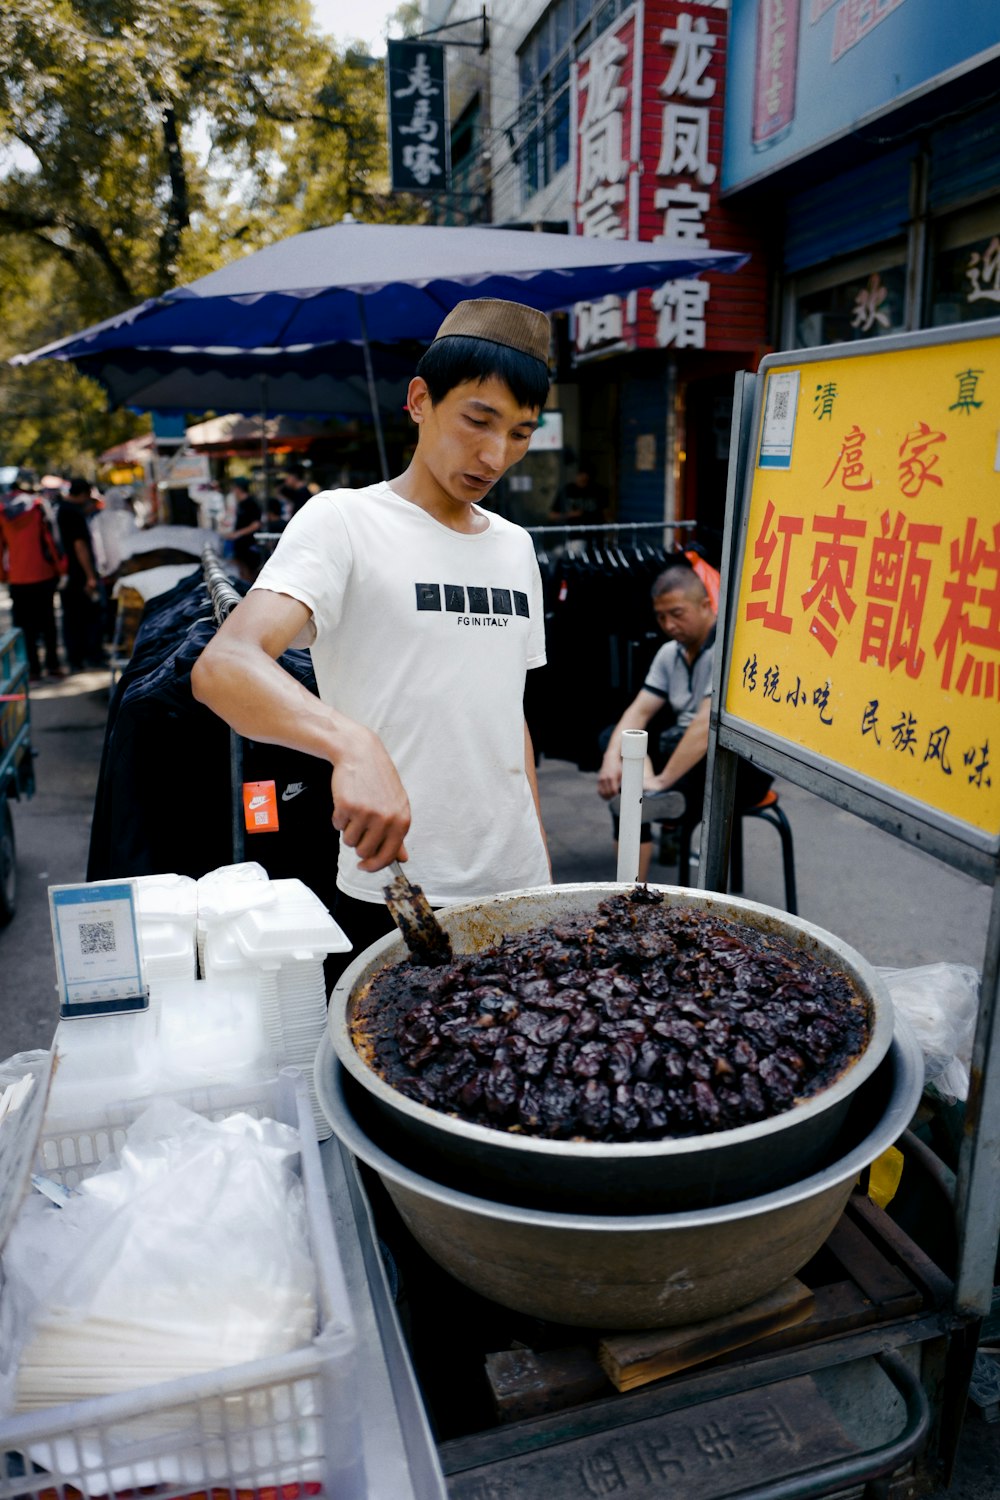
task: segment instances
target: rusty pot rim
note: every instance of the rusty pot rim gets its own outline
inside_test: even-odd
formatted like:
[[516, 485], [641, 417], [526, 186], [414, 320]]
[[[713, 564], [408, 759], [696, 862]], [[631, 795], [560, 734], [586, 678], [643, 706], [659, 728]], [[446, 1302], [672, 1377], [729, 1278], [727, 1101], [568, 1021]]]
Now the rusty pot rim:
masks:
[[[868, 1047], [826, 1088], [766, 1120], [718, 1131], [646, 1142], [596, 1142], [584, 1140], [555, 1140], [479, 1125], [411, 1100], [383, 1080], [357, 1052], [350, 1033], [349, 1012], [354, 990], [374, 971], [405, 958], [407, 950], [399, 933], [391, 933], [357, 954], [332, 990], [325, 1035], [343, 1066], [382, 1106], [443, 1135], [478, 1143], [492, 1151], [519, 1153], [527, 1157], [611, 1163], [720, 1152], [745, 1143], [760, 1142], [833, 1107], [868, 1079], [889, 1051], [895, 1017], [887, 985], [868, 960], [834, 934], [806, 920], [744, 898], [688, 888], [650, 883], [649, 888], [693, 909], [732, 915], [822, 950], [847, 972], [869, 1001], [873, 1015]], [[461, 930], [461, 920], [499, 912], [506, 906], [553, 900], [557, 917], [581, 909], [571, 904], [574, 897], [593, 896], [596, 901], [632, 888], [632, 883], [588, 882], [527, 888], [444, 908], [437, 915], [447, 931]]]

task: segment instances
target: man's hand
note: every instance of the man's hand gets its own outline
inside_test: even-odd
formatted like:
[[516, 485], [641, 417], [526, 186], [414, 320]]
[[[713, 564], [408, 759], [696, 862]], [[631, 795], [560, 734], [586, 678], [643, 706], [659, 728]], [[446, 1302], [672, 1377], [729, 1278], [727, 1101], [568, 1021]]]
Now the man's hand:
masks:
[[643, 687], [639, 692], [617, 724], [608, 743], [598, 775], [598, 792], [603, 799], [610, 800], [620, 792], [622, 779], [622, 738], [625, 731], [634, 730], [646, 730], [652, 719], [663, 708], [663, 699]]
[[671, 788], [673, 784], [673, 779], [662, 777], [652, 777], [644, 779], [643, 790], [646, 793], [660, 792]]
[[604, 800], [610, 800], [620, 792], [622, 779], [622, 762], [619, 748], [617, 755], [613, 757], [606, 755], [601, 765], [598, 776], [597, 788], [600, 795]]
[[357, 851], [361, 869], [372, 873], [408, 856], [403, 843], [410, 824], [410, 805], [395, 767], [378, 735], [319, 700], [280, 666], [277, 659], [291, 644], [309, 645], [313, 637], [310, 610], [289, 596], [254, 590], [232, 611], [193, 667], [191, 680], [194, 697], [217, 713], [240, 735], [266, 743], [287, 745], [332, 764], [333, 821], [347, 846]]
[[408, 857], [403, 841], [410, 826], [410, 808], [406, 794], [393, 763], [377, 735], [360, 725], [352, 725], [332, 775], [334, 809], [333, 822], [347, 845], [357, 852], [360, 869], [372, 873], [384, 868], [394, 860], [406, 861]]

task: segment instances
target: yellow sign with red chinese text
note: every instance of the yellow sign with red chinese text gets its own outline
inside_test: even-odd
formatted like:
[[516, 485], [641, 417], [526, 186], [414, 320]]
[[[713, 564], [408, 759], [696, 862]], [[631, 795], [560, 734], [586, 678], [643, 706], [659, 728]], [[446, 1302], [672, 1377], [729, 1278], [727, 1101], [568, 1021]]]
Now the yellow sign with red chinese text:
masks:
[[835, 764], [994, 838], [1000, 833], [1000, 332], [990, 336], [893, 340], [894, 347], [815, 359], [780, 356], [762, 368], [763, 391], [750, 477], [747, 520], [725, 695], [725, 714], [792, 746], [792, 752]]

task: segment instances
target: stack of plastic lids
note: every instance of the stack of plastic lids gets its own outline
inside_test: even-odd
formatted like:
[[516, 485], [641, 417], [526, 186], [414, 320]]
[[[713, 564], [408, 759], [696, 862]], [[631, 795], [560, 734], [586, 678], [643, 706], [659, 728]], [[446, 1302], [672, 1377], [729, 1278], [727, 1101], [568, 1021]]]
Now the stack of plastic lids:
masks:
[[[305, 1073], [317, 1128], [325, 1137], [330, 1128], [314, 1094], [313, 1061], [326, 1024], [326, 989], [322, 963], [328, 953], [349, 951], [351, 944], [317, 896], [299, 879], [270, 880], [253, 892], [259, 899], [232, 900], [227, 916], [221, 915], [217, 899], [205, 928], [202, 971], [206, 980], [235, 980], [241, 975], [255, 986], [259, 999], [264, 1038], [277, 1066], [297, 1066]], [[253, 881], [244, 881], [244, 895], [253, 891]]]
[[158, 1085], [156, 1017], [152, 1008], [137, 1012], [77, 1017], [57, 1023], [52, 1046], [57, 1062], [52, 1075], [46, 1117], [82, 1119], [111, 1100], [127, 1100], [147, 1097]]
[[259, 985], [242, 972], [231, 981], [201, 979], [193, 983], [160, 983], [158, 990], [156, 1057], [159, 1090], [168, 1092], [222, 1079], [231, 1084], [273, 1078], [276, 1070], [273, 1052], [263, 1033]]
[[151, 987], [160, 980], [193, 979], [197, 976], [196, 938], [198, 891], [197, 882], [189, 876], [174, 874], [156, 874], [135, 877], [137, 923], [145, 976]]

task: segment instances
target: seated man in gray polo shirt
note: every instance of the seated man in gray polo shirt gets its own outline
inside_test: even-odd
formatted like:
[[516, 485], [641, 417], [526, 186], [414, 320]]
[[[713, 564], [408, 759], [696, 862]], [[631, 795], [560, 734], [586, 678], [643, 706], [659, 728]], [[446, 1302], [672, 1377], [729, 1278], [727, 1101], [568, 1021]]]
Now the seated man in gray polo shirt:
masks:
[[[669, 706], [674, 722], [650, 744], [644, 780], [643, 817], [640, 841], [639, 880], [647, 880], [652, 851], [651, 821], [701, 820], [708, 743], [716, 619], [714, 607], [698, 574], [687, 564], [670, 565], [654, 582], [651, 592], [656, 622], [669, 639], [653, 659], [641, 689], [610, 734], [598, 778], [598, 793], [611, 803], [616, 839], [618, 830], [618, 799], [622, 777], [621, 740], [623, 731], [647, 729], [654, 717]], [[736, 808], [756, 806], [770, 786], [770, 777], [741, 760], [737, 779]]]

